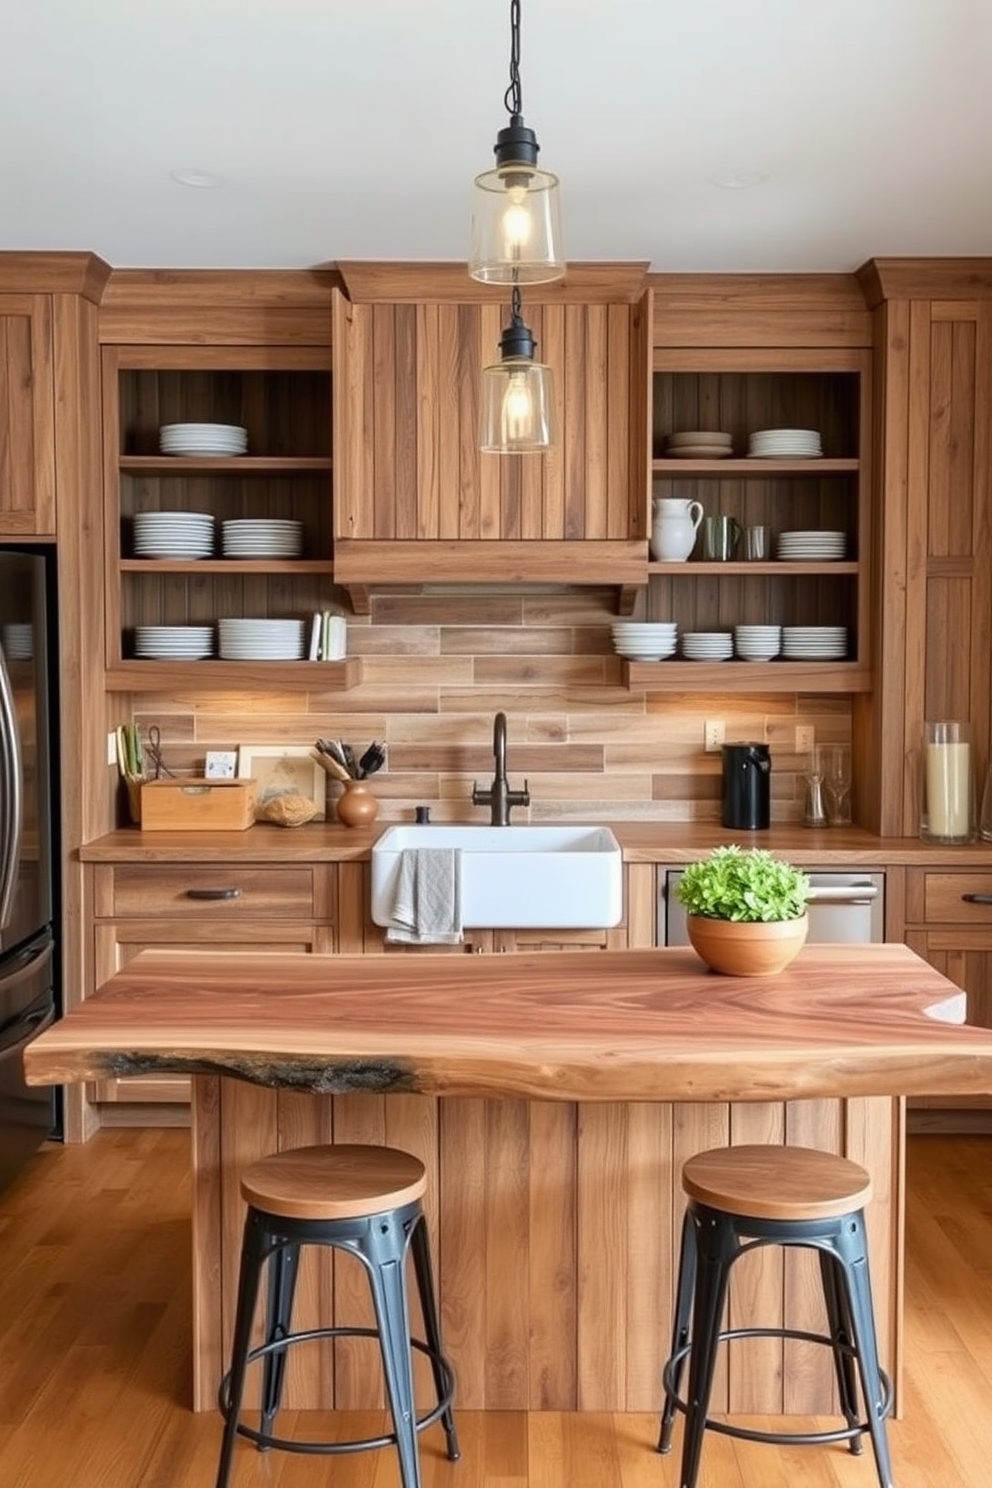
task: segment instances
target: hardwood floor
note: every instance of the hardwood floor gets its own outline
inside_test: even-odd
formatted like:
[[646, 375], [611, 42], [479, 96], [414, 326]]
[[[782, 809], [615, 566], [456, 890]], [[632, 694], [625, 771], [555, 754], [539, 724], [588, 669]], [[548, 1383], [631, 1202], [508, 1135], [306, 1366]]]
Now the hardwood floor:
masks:
[[[188, 1134], [182, 1131], [103, 1131], [87, 1146], [45, 1149], [0, 1202], [0, 1485], [10, 1488], [213, 1488], [219, 1439], [219, 1417], [189, 1412]], [[992, 1137], [915, 1136], [909, 1146], [906, 1386], [905, 1415], [890, 1425], [897, 1488], [976, 1488], [989, 1480], [992, 1398]], [[438, 1427], [421, 1438], [425, 1488], [678, 1488], [678, 1446], [667, 1459], [655, 1454], [655, 1415], [581, 1415], [458, 1412], [463, 1458], [455, 1465], [444, 1459]], [[852, 1457], [839, 1447], [788, 1449], [735, 1442], [708, 1434], [698, 1488], [877, 1488], [872, 1456]], [[246, 1446], [236, 1455], [233, 1488], [395, 1488], [398, 1478], [392, 1451], [362, 1453], [334, 1459], [258, 1453]], [[290, 1434], [362, 1431], [379, 1418], [296, 1412], [279, 1423]]]

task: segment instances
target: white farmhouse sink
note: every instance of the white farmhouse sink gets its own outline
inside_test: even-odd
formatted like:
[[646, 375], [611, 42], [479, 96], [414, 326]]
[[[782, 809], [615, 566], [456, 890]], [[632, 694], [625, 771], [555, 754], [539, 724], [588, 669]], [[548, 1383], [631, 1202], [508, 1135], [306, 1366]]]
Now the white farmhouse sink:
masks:
[[617, 925], [622, 918], [622, 863], [620, 846], [611, 830], [597, 826], [512, 826], [436, 825], [396, 825], [387, 829], [372, 849], [372, 919], [380, 926], [389, 926], [396, 892], [401, 852], [421, 848], [457, 848], [461, 850], [461, 901], [464, 928], [605, 928]]

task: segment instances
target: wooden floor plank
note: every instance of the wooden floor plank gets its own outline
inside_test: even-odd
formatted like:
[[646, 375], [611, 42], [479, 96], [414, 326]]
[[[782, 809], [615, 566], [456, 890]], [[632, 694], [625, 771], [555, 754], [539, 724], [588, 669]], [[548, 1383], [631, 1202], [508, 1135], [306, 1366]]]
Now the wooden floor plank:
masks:
[[[192, 1413], [190, 1364], [189, 1139], [185, 1131], [133, 1131], [105, 1130], [84, 1147], [46, 1147], [0, 1199], [0, 1481], [4, 1488], [42, 1488], [61, 1482], [76, 1488], [213, 1488], [220, 1437], [219, 1416]], [[889, 1427], [898, 1488], [973, 1488], [988, 1480], [992, 1406], [992, 1137], [911, 1137], [909, 1145], [906, 1384], [902, 1416]], [[439, 1426], [426, 1431], [421, 1442], [424, 1488], [678, 1488], [681, 1427], [667, 1458], [655, 1453], [658, 1420], [654, 1413], [457, 1412], [463, 1459], [448, 1463]], [[708, 1434], [697, 1488], [876, 1488], [872, 1454], [853, 1457], [843, 1447], [805, 1448], [744, 1443]], [[376, 1488], [399, 1488], [395, 1452], [368, 1452], [327, 1459], [258, 1452], [241, 1442], [236, 1458], [235, 1488]], [[361, 1435], [382, 1429], [382, 1412], [286, 1412], [280, 1428], [292, 1437]]]

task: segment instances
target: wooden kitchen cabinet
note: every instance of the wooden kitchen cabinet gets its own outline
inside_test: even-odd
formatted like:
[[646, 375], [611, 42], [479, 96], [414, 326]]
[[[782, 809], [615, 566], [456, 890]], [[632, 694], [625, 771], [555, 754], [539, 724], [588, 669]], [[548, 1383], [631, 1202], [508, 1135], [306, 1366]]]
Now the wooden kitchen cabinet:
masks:
[[952, 260], [873, 260], [859, 273], [867, 301], [873, 308], [880, 391], [879, 409], [882, 530], [876, 671], [884, 682], [876, 701], [872, 751], [875, 762], [870, 826], [886, 835], [916, 835], [920, 805], [919, 768], [923, 723], [934, 718], [970, 720], [980, 772], [992, 746], [992, 457], [988, 415], [992, 391], [992, 258]]
[[56, 530], [56, 468], [53, 310], [51, 294], [0, 294], [0, 537], [54, 537]]
[[992, 1028], [992, 870], [957, 872], [933, 869], [912, 869], [907, 872], [906, 939], [909, 944], [952, 981], [965, 988], [968, 994], [967, 1022]]
[[[909, 946], [967, 993], [967, 1022], [992, 1028], [992, 870], [951, 871], [932, 869], [908, 869], [906, 876], [906, 926], [904, 938]], [[911, 1131], [992, 1131], [992, 1097], [933, 1097], [913, 1099], [910, 1113]]]
[[648, 403], [650, 308], [644, 265], [578, 265], [559, 284], [535, 286], [524, 295], [523, 314], [538, 340], [538, 357], [554, 368], [560, 442], [543, 457], [482, 455], [477, 446], [479, 375], [484, 366], [498, 359], [498, 339], [508, 315], [508, 295], [471, 281], [461, 265], [393, 265], [341, 263], [345, 292], [334, 295], [335, 577], [342, 584], [443, 581], [528, 581], [631, 585], [645, 581], [648, 531]]
[[[230, 661], [213, 658], [193, 662], [134, 658], [134, 630], [137, 625], [213, 624], [221, 617], [283, 618], [304, 620], [307, 645], [313, 612], [333, 607], [331, 533], [330, 352], [329, 346], [116, 346], [103, 348], [103, 380], [106, 513], [106, 630], [107, 686], [113, 690], [166, 690], [171, 684], [294, 687], [348, 687], [358, 678], [358, 662]], [[195, 511], [214, 516], [215, 548], [212, 558], [149, 559], [135, 555], [132, 518], [142, 511]], [[303, 523], [303, 551], [300, 557], [228, 558], [221, 556], [224, 519], [291, 518]], [[234, 458], [174, 457], [159, 453], [159, 427], [164, 424], [190, 421], [238, 424], [248, 429], [248, 455]]]
[[[94, 907], [91, 986], [96, 989], [142, 949], [244, 949], [331, 952], [336, 949], [336, 879], [332, 870], [322, 866], [191, 864], [102, 864], [89, 866]], [[90, 1086], [88, 1098], [102, 1105], [102, 1124], [158, 1124], [185, 1120], [190, 1096], [189, 1080], [182, 1076], [126, 1076]]]

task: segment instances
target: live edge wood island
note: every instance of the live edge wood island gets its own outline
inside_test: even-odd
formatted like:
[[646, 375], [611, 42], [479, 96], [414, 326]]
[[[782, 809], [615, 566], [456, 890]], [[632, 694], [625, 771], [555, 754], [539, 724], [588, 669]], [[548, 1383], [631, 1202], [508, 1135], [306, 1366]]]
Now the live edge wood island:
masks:
[[[242, 1166], [268, 1151], [325, 1141], [388, 1142], [419, 1154], [430, 1170], [428, 1205], [447, 1345], [457, 1369], [459, 1404], [476, 1409], [654, 1410], [667, 1346], [683, 1160], [708, 1145], [760, 1141], [829, 1147], [867, 1165], [875, 1184], [869, 1219], [882, 1356], [898, 1376], [902, 1269], [902, 1100], [905, 1094], [992, 1093], [992, 1031], [950, 1022], [963, 1015], [963, 993], [904, 945], [807, 946], [791, 969], [774, 978], [714, 977], [688, 949], [524, 954], [502, 957], [368, 957], [279, 952], [145, 951], [26, 1050], [27, 1077], [34, 1083], [94, 1081], [140, 1072], [181, 1071], [193, 1075], [194, 1407], [211, 1409], [229, 1338], [243, 1210], [237, 1188]], [[752, 1340], [737, 1347], [719, 1386], [722, 1408], [761, 1413], [819, 1412], [829, 1408], [831, 1385], [818, 1349], [795, 1341]], [[767, 1324], [818, 1327], [817, 1279], [809, 1256], [749, 1255], [730, 1303]], [[363, 1408], [378, 1397], [377, 1365], [366, 1345], [339, 1342], [293, 1368], [292, 1406]], [[315, 1259], [301, 1286], [304, 1319], [366, 1319], [365, 1285], [357, 1267]]]

